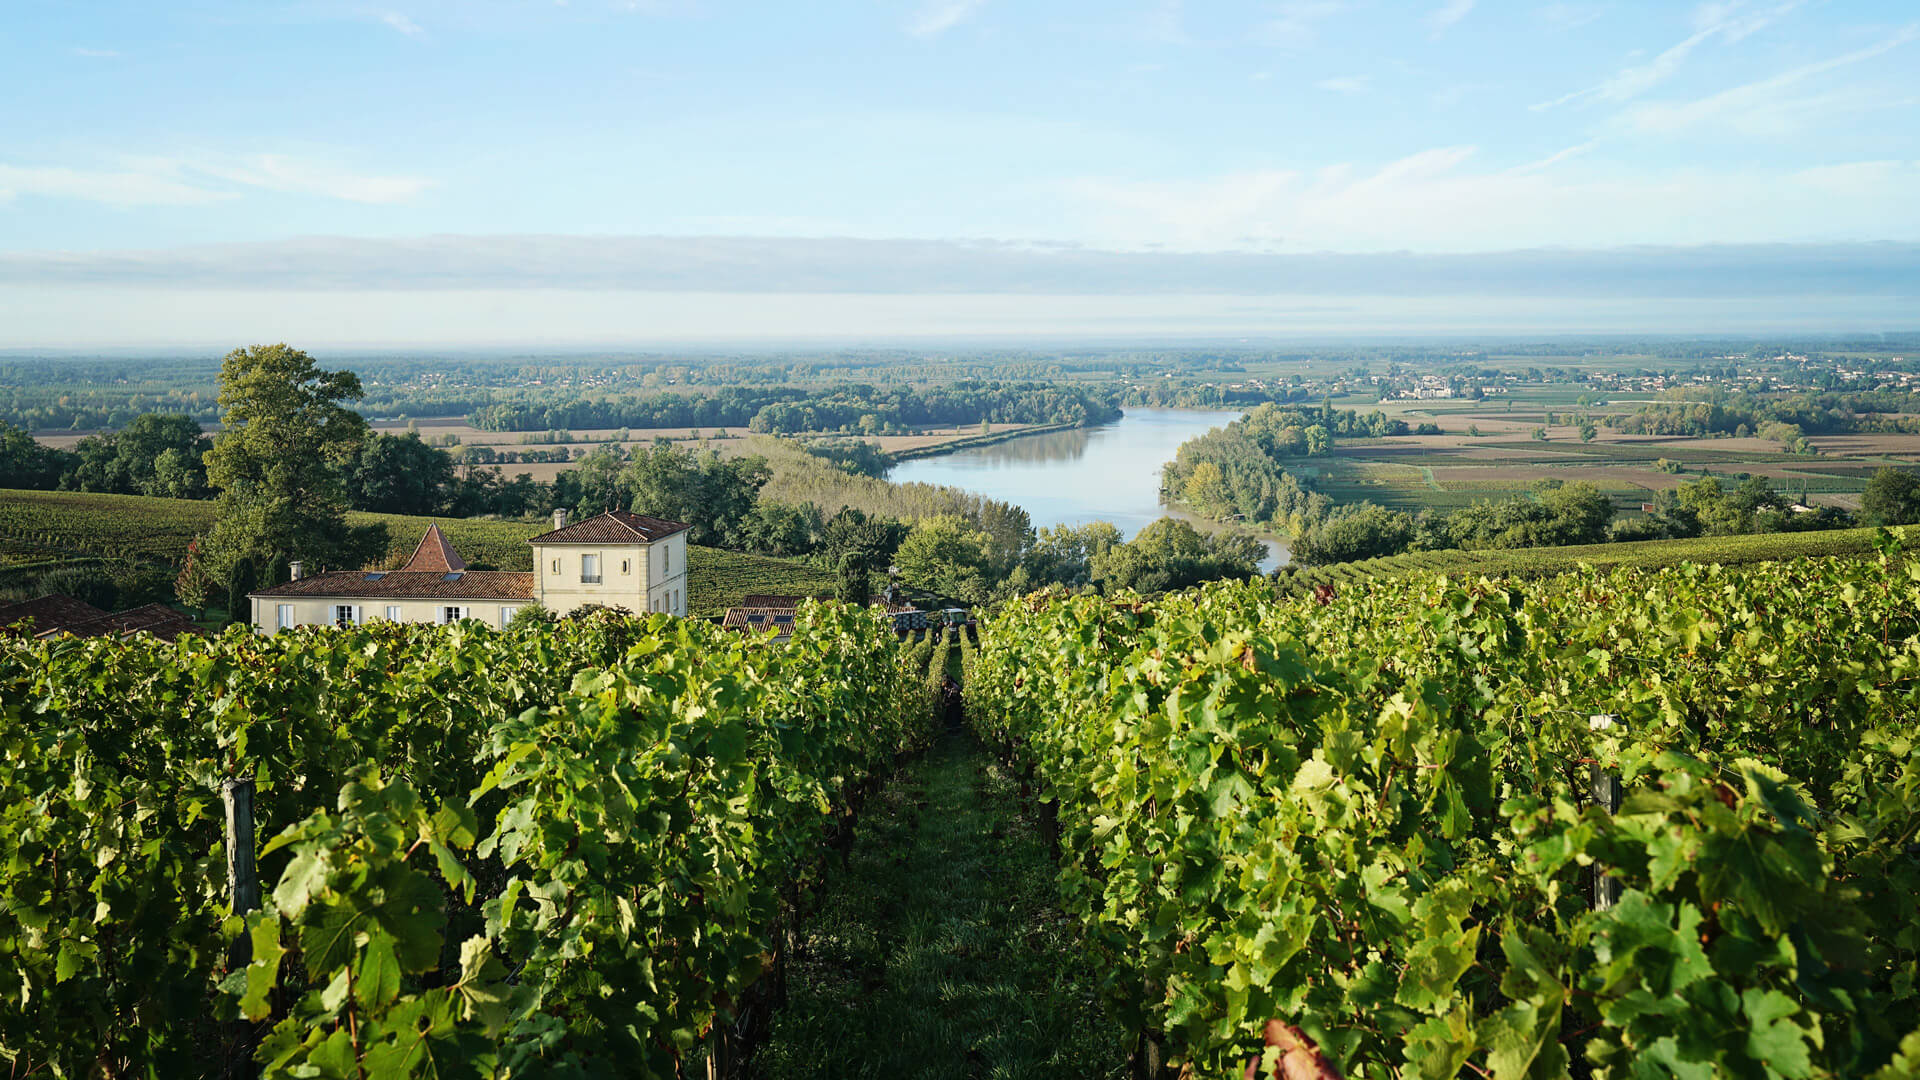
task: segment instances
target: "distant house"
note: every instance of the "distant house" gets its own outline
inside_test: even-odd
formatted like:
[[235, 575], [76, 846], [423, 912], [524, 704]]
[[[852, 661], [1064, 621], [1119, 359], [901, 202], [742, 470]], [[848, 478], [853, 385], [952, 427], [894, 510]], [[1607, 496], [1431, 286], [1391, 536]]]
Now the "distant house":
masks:
[[85, 637], [147, 633], [172, 639], [184, 634], [202, 634], [201, 629], [177, 610], [161, 604], [151, 604], [119, 612], [109, 612], [64, 594], [49, 594], [31, 600], [0, 606], [0, 627], [29, 627], [36, 638], [50, 638], [66, 635]]
[[687, 524], [617, 510], [568, 525], [566, 511], [556, 511], [554, 530], [532, 538], [534, 571], [472, 571], [436, 525], [430, 526], [406, 564], [396, 571], [345, 571], [307, 575], [296, 562], [290, 582], [250, 594], [252, 624], [260, 633], [306, 625], [356, 626], [371, 621], [446, 623], [472, 619], [503, 628], [519, 609], [535, 602], [558, 615], [591, 605], [684, 615], [687, 610]]

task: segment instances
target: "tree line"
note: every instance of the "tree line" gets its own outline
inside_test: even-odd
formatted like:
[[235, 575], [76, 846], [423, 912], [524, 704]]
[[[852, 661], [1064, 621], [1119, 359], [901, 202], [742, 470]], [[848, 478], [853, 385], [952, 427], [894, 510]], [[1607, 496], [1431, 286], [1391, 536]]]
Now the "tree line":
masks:
[[759, 433], [832, 432], [879, 434], [938, 426], [971, 425], [984, 421], [1031, 424], [1095, 424], [1118, 418], [1120, 410], [1110, 394], [1040, 382], [1000, 383], [965, 380], [922, 389], [855, 384], [829, 388], [730, 386], [707, 392], [673, 392], [588, 399], [569, 392], [489, 405], [471, 412], [468, 422], [488, 431], [534, 431], [558, 428], [599, 428], [744, 427]]

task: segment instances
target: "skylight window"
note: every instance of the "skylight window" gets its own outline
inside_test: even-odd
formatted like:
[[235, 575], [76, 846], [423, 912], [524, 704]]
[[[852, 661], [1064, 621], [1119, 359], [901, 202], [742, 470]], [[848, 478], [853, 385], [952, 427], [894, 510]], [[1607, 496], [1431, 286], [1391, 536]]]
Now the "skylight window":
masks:
[[453, 572], [443, 575], [443, 581], [448, 582], [459, 582], [463, 576], [461, 572]]

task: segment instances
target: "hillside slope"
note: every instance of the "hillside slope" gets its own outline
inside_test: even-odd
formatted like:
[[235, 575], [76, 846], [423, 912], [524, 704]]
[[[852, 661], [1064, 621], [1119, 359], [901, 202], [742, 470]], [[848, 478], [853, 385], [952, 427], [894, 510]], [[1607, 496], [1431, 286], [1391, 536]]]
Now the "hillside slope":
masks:
[[[215, 511], [212, 502], [119, 495], [0, 489], [0, 570], [13, 565], [45, 566], [63, 560], [111, 558], [174, 564], [182, 558], [189, 540], [212, 527]], [[834, 588], [833, 574], [797, 562], [690, 545], [688, 598], [692, 615], [718, 615], [750, 593], [817, 593]], [[531, 551], [524, 541], [551, 528], [550, 522], [448, 519], [401, 515], [351, 513], [352, 524], [383, 524], [389, 533], [389, 556], [396, 564], [411, 552], [428, 525], [437, 523], [470, 564], [506, 570], [532, 570]]]

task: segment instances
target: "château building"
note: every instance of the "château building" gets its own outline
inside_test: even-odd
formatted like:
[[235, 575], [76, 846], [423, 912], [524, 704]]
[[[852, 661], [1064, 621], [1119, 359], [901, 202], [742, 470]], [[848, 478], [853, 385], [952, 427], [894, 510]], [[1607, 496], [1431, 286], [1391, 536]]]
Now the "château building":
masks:
[[687, 524], [616, 510], [569, 525], [566, 510], [555, 511], [553, 530], [530, 539], [534, 568], [531, 572], [471, 570], [436, 525], [430, 526], [406, 564], [394, 571], [342, 571], [307, 575], [299, 562], [291, 564], [291, 581], [249, 594], [252, 625], [261, 633], [307, 625], [355, 626], [371, 621], [449, 623], [472, 618], [497, 628], [505, 626], [517, 610], [535, 602], [557, 615], [591, 605], [685, 615], [687, 610]]

